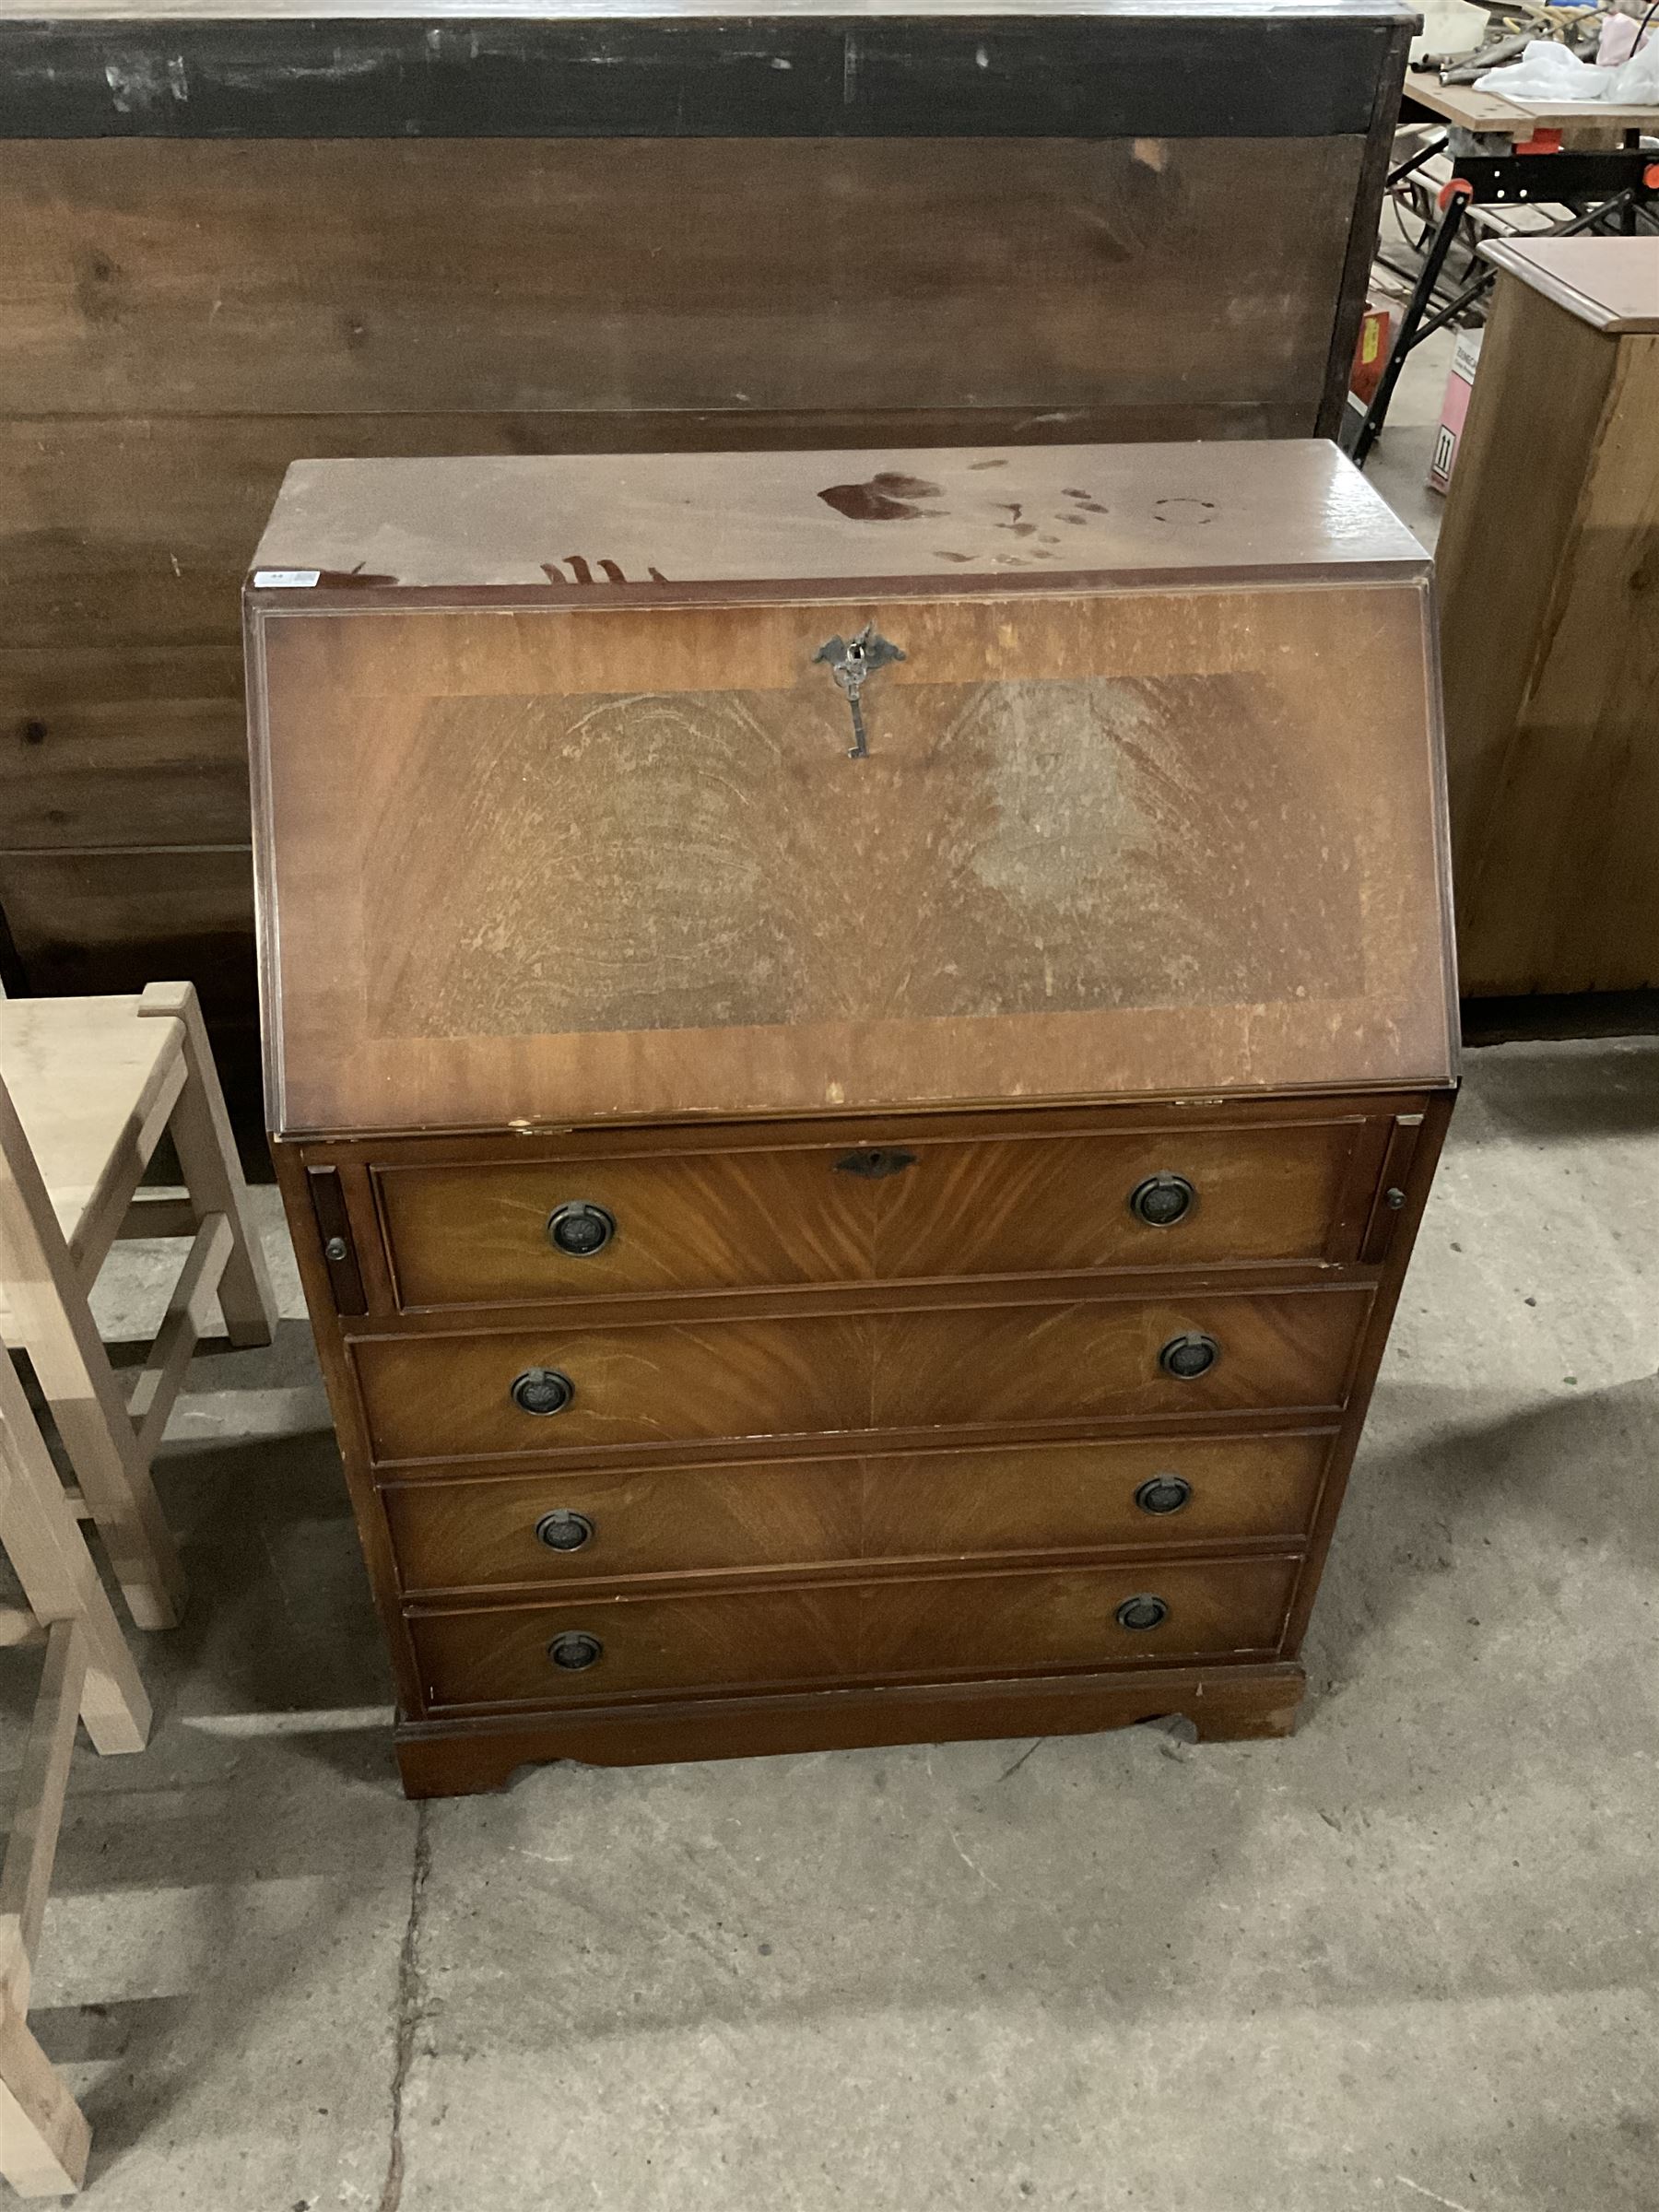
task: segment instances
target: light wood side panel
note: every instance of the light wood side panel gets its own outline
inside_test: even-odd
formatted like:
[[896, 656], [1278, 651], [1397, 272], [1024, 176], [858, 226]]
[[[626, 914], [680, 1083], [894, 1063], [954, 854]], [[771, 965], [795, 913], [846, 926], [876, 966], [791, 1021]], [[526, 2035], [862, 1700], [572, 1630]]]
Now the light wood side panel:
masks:
[[[797, 1567], [808, 1564], [1300, 1538], [1308, 1527], [1329, 1444], [1328, 1433], [1224, 1439], [1189, 1437], [647, 1470], [599, 1469], [463, 1482], [432, 1479], [390, 1484], [381, 1493], [405, 1590], [415, 1594], [491, 1587], [571, 1586], [638, 1576]], [[1164, 1504], [1183, 1483], [1187, 1500], [1172, 1511], [1148, 1511], [1135, 1493], [1156, 1478]], [[535, 1533], [549, 1513], [571, 1516], [556, 1533], [566, 1542], [588, 1530], [578, 1548], [554, 1548]]]
[[[929, 1430], [1339, 1406], [1371, 1291], [1353, 1288], [1154, 1300], [1122, 1300], [599, 1327], [545, 1324], [534, 1332], [359, 1338], [352, 1347], [375, 1458], [382, 1463], [599, 1450], [708, 1441]], [[1180, 1381], [1159, 1367], [1159, 1350], [1173, 1338], [1194, 1331], [1212, 1335], [1222, 1349], [1208, 1373]], [[510, 1394], [519, 1375], [541, 1368], [567, 1376], [574, 1395], [562, 1412], [524, 1413]]]
[[186, 414], [688, 409], [829, 410], [1181, 405], [1193, 436], [1215, 429], [1208, 409], [1241, 401], [1292, 408], [1291, 435], [1314, 431], [1365, 140], [1359, 135], [1282, 139], [647, 139], [194, 142], [112, 138], [8, 145], [0, 203], [0, 391], [16, 412]]
[[[1459, 845], [1469, 865], [1456, 878], [1464, 986], [1470, 994], [1652, 988], [1659, 980], [1659, 335], [1607, 336], [1539, 296], [1507, 279], [1516, 343], [1530, 335], [1537, 350], [1522, 360], [1501, 352], [1491, 387], [1488, 485], [1498, 458], [1530, 453], [1512, 495], [1535, 514], [1512, 513], [1501, 494], [1471, 516], [1457, 551], [1456, 626], [1446, 637], [1448, 709]], [[1506, 597], [1507, 562], [1516, 544], [1530, 547], [1535, 571], [1516, 600]]]
[[[1448, 785], [1462, 989], [1469, 996], [1526, 988], [1513, 947], [1505, 947], [1517, 899], [1532, 910], [1538, 886], [1515, 878], [1495, 802], [1511, 773], [1528, 692], [1548, 644], [1552, 612], [1571, 588], [1566, 559], [1576, 534], [1583, 482], [1615, 363], [1614, 342], [1525, 286], [1500, 278], [1437, 549]], [[1512, 916], [1495, 928], [1487, 916], [1498, 910]]]
[[[402, 1301], [408, 1306], [534, 1301], [642, 1292], [1132, 1267], [1156, 1268], [1352, 1257], [1335, 1245], [1337, 1210], [1365, 1121], [1358, 1115], [1327, 1123], [961, 1143], [912, 1138], [900, 1124], [872, 1126], [864, 1145], [750, 1147], [720, 1154], [647, 1150], [638, 1158], [582, 1157], [579, 1141], [559, 1159], [529, 1167], [381, 1167], [375, 1176]], [[617, 1224], [611, 1241], [593, 1254], [568, 1255], [550, 1241], [547, 1226], [557, 1207], [583, 1204], [605, 1208]], [[1130, 1210], [1141, 1182], [1164, 1171], [1183, 1175], [1196, 1194], [1181, 1221], [1153, 1228]]]
[[[1291, 1559], [1033, 1571], [747, 1592], [719, 1596], [586, 1596], [557, 1606], [470, 1613], [415, 1613], [409, 1623], [430, 1708], [592, 1701], [661, 1690], [1032, 1672], [1050, 1667], [1096, 1667], [1199, 1656], [1262, 1657], [1276, 1650], [1296, 1569]], [[561, 1634], [591, 1637], [602, 1647], [599, 1660], [575, 1672], [553, 1663], [548, 1647]], [[1116, 1623], [1116, 1607], [1141, 1594], [1159, 1596], [1169, 1610], [1159, 1627], [1139, 1631]]]
[[[1547, 912], [1551, 924], [1547, 941], [1535, 937], [1534, 988], [1554, 992], [1650, 988], [1659, 985], [1659, 335], [1630, 335], [1618, 340], [1618, 360], [1583, 494], [1582, 535], [1571, 563], [1572, 589], [1527, 705], [1528, 753], [1502, 791], [1503, 813], [1517, 830], [1517, 878], [1535, 885], [1530, 908], [1535, 933]], [[1547, 904], [1535, 894], [1548, 885]]]

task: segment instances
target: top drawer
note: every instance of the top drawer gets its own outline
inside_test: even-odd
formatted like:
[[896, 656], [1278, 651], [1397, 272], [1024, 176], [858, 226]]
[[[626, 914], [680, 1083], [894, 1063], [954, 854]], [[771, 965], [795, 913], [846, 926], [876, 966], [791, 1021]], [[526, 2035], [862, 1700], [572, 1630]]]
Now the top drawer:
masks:
[[728, 1150], [696, 1149], [655, 1138], [652, 1148], [574, 1150], [535, 1164], [380, 1166], [373, 1171], [399, 1303], [406, 1308], [525, 1303], [622, 1295], [1120, 1269], [1334, 1262], [1353, 1258], [1386, 1134], [1385, 1118], [1359, 1114], [1307, 1122], [971, 1139], [897, 1135], [865, 1145], [758, 1142]]

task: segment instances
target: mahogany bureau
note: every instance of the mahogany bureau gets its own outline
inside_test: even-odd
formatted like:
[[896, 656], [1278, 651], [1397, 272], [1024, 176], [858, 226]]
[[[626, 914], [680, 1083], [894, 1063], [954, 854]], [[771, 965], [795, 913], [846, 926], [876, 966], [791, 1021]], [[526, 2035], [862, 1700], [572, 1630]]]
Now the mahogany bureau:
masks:
[[1100, 1727], [1179, 1712], [1212, 1737], [1287, 1732], [1303, 1686], [1296, 1657], [1456, 1085], [1441, 740], [1430, 562], [1331, 445], [1298, 443], [295, 464], [260, 548], [246, 596], [268, 1095], [274, 1147], [399, 1691], [398, 1756], [412, 1794], [497, 1785], [530, 1759], [628, 1761]]

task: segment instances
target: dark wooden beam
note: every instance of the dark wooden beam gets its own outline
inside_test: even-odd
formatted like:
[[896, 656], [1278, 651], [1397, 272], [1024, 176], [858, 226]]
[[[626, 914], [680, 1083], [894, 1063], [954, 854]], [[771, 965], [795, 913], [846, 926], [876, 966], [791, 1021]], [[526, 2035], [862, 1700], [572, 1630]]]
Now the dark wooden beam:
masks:
[[1365, 134], [1373, 127], [1379, 78], [1408, 13], [1394, 5], [1281, 6], [1243, 0], [1228, 6], [1116, 7], [1106, 1], [1089, 14], [712, 16], [672, 11], [633, 19], [568, 9], [508, 19], [435, 14], [320, 19], [280, 16], [0, 19], [0, 138], [687, 137], [1303, 137]]

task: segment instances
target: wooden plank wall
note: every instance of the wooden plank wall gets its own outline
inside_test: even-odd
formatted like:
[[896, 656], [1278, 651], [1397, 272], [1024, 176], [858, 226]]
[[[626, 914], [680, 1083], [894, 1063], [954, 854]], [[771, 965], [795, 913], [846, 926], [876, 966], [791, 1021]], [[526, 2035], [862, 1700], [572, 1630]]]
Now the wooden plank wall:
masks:
[[251, 901], [237, 588], [286, 464], [294, 456], [1312, 435], [1320, 423], [1366, 164], [1364, 133], [1290, 138], [323, 140], [66, 139], [8, 142], [0, 167], [0, 900], [29, 987], [92, 990], [180, 974], [196, 982], [224, 1039], [252, 1023]]

